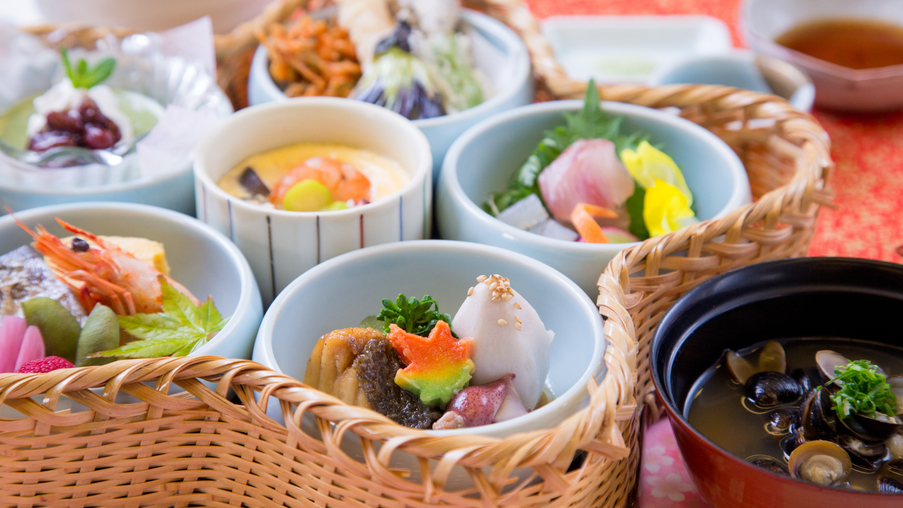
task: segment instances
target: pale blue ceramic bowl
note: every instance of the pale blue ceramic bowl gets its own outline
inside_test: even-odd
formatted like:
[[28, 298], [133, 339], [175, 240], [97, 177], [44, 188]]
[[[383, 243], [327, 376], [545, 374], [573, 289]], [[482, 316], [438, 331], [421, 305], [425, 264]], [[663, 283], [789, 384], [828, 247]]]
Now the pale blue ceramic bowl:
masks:
[[[192, 355], [214, 355], [229, 358], [246, 359], [250, 357], [254, 338], [263, 314], [260, 293], [247, 262], [237, 247], [224, 236], [196, 219], [180, 213], [152, 206], [123, 203], [79, 203], [41, 207], [14, 213], [16, 218], [32, 229], [39, 224], [58, 237], [71, 236], [54, 219], [60, 218], [75, 226], [98, 235], [136, 236], [158, 241], [164, 244], [172, 278], [182, 284], [201, 300], [210, 294], [217, 309], [224, 317], [231, 316], [224, 329]], [[31, 243], [31, 237], [16, 224], [12, 216], [0, 217], [0, 254]]]
[[[536, 235], [501, 222], [480, 208], [491, 193], [504, 190], [515, 171], [521, 166], [546, 131], [563, 124], [562, 113], [582, 109], [583, 100], [548, 102], [521, 107], [480, 123], [467, 131], [451, 147], [444, 161], [437, 189], [437, 216], [441, 237], [498, 246], [521, 253], [547, 264], [569, 277], [594, 298], [598, 294], [597, 281], [606, 266], [619, 251], [637, 243], [593, 244], [564, 241]], [[751, 201], [751, 192], [744, 166], [730, 147], [704, 128], [670, 113], [634, 105], [604, 102], [602, 107], [608, 114], [624, 116], [622, 132], [642, 131], [649, 134], [653, 143], [661, 146], [681, 168], [694, 198], [694, 206], [700, 220], [721, 218], [732, 210]]]
[[[470, 28], [474, 36], [473, 53], [475, 66], [487, 79], [492, 89], [491, 94], [486, 101], [470, 109], [431, 119], [415, 120], [414, 124], [425, 134], [430, 145], [433, 158], [433, 183], [437, 179], [442, 160], [454, 140], [466, 130], [480, 121], [507, 110], [531, 103], [534, 93], [529, 54], [522, 40], [507, 26], [491, 17], [475, 11], [464, 9], [461, 14], [464, 24]], [[250, 105], [289, 99], [276, 85], [268, 72], [268, 52], [262, 44], [255, 53], [250, 70], [248, 89]]]
[[[322, 263], [304, 273], [282, 291], [267, 311], [255, 341], [253, 360], [296, 379], [303, 379], [310, 354], [319, 338], [332, 330], [356, 326], [365, 316], [378, 314], [384, 298], [395, 299], [399, 293], [419, 298], [429, 294], [437, 301], [441, 312], [454, 315], [479, 275], [499, 274], [510, 279], [511, 286], [535, 308], [547, 329], [554, 331], [547, 384], [555, 396], [553, 401], [529, 414], [504, 422], [473, 428], [433, 432], [504, 437], [512, 433], [553, 427], [588, 403], [587, 383], [592, 375], [601, 382], [605, 374], [603, 356], [606, 346], [602, 320], [596, 306], [579, 287], [556, 270], [524, 255], [485, 245], [439, 240], [422, 240], [386, 244], [344, 254]], [[281, 415], [279, 408], [274, 406], [274, 417]]]

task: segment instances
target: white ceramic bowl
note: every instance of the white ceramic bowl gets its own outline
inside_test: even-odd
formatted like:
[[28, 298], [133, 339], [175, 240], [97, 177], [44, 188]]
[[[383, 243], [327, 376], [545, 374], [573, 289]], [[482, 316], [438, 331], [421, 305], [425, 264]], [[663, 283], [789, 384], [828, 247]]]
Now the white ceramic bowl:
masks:
[[[205, 137], [198, 148], [195, 166], [197, 218], [231, 238], [247, 258], [258, 282], [265, 305], [269, 304], [283, 288], [299, 275], [321, 262], [349, 251], [388, 242], [429, 238], [432, 210], [431, 156], [426, 138], [409, 120], [387, 109], [361, 102], [334, 98], [300, 98], [247, 108], [227, 118]], [[369, 204], [340, 211], [320, 212], [293, 212], [266, 208], [238, 199], [222, 190], [216, 183], [224, 174], [251, 155], [302, 142], [311, 143], [336, 143], [375, 152], [397, 161], [411, 176], [410, 182], [394, 194]]]
[[[193, 218], [177, 212], [151, 206], [123, 203], [80, 203], [37, 208], [15, 213], [15, 217], [32, 229], [40, 223], [56, 236], [71, 236], [55, 221], [57, 217], [94, 234], [144, 237], [164, 244], [173, 279], [181, 283], [201, 300], [208, 295], [212, 296], [215, 306], [223, 316], [231, 316], [227, 324], [215, 337], [193, 354], [198, 355], [214, 355], [230, 358], [250, 358], [254, 338], [263, 314], [260, 295], [249, 265], [239, 250], [222, 235]], [[31, 243], [31, 237], [16, 224], [12, 216], [0, 217], [0, 254]]]
[[651, 75], [649, 81], [652, 86], [675, 84], [694, 83], [731, 86], [766, 93], [774, 94], [787, 100], [796, 108], [802, 111], [811, 111], [815, 96], [815, 89], [810, 78], [796, 66], [788, 62], [762, 55], [756, 55], [749, 51], [734, 51], [721, 55], [711, 55], [695, 56], [673, 62], [658, 69]]
[[816, 89], [815, 106], [839, 110], [860, 111], [879, 111], [903, 108], [903, 64], [881, 68], [856, 70], [833, 64], [787, 48], [776, 43], [775, 39], [797, 25], [821, 19], [872, 19], [892, 23], [903, 28], [903, 3], [898, 0], [745, 0], [741, 8], [741, 29], [746, 42], [755, 52], [784, 60], [798, 66], [810, 75]]
[[535, 308], [547, 329], [555, 332], [550, 354], [549, 386], [556, 399], [525, 416], [492, 425], [447, 431], [428, 431], [447, 434], [474, 434], [501, 437], [517, 432], [549, 428], [559, 423], [588, 402], [586, 385], [592, 375], [600, 382], [605, 373], [602, 357], [605, 345], [602, 320], [594, 304], [580, 288], [556, 270], [531, 258], [499, 248], [471, 243], [440, 240], [426, 240], [373, 247], [344, 255], [323, 263], [300, 276], [279, 295], [265, 315], [256, 340], [252, 360], [297, 379], [303, 379], [310, 354], [319, 337], [333, 330], [355, 326], [366, 316], [379, 314], [384, 298], [395, 299], [399, 293], [420, 298], [428, 293], [437, 301], [440, 311], [454, 315], [479, 275], [500, 274], [510, 279], [512, 287]]
[[227, 33], [243, 22], [249, 21], [261, 12], [271, 0], [156, 0], [152, 1], [140, 0], [80, 0], [76, 2], [65, 0], [34, 0], [46, 20], [58, 23], [78, 23], [90, 25], [127, 28], [138, 31], [159, 31], [178, 26], [204, 16], [211, 16], [214, 32], [218, 34]]
[[[588, 403], [587, 383], [592, 375], [600, 382], [606, 373], [603, 360], [606, 344], [601, 317], [592, 301], [571, 281], [555, 270], [526, 256], [494, 247], [470, 243], [438, 240], [426, 240], [378, 246], [342, 255], [307, 271], [282, 292], [266, 313], [254, 346], [253, 360], [297, 379], [303, 379], [310, 354], [319, 337], [332, 330], [357, 325], [362, 318], [379, 313], [383, 297], [393, 299], [400, 293], [420, 298], [427, 293], [436, 299], [442, 312], [454, 315], [478, 275], [498, 273], [509, 278], [512, 286], [535, 308], [547, 329], [555, 332], [550, 354], [550, 370], [546, 383], [557, 397], [552, 402], [526, 415], [504, 422], [475, 428], [425, 432], [442, 435], [480, 435], [500, 438], [515, 433], [553, 427]], [[418, 482], [420, 469], [414, 456], [395, 452], [389, 462], [390, 467], [411, 470], [410, 482]], [[474, 488], [473, 481], [463, 467], [455, 466], [444, 488], [457, 489]], [[342, 442], [342, 450], [356, 460], [364, 460], [359, 440], [349, 432]], [[301, 421], [304, 431], [315, 436], [319, 435], [314, 419], [309, 414]], [[269, 403], [268, 415], [278, 421], [283, 421], [279, 404]], [[533, 473], [531, 469], [515, 470], [514, 475], [524, 478]]]
[[[474, 65], [486, 78], [492, 88], [492, 94], [482, 103], [467, 110], [431, 119], [414, 120], [414, 124], [424, 132], [431, 147], [434, 163], [433, 180], [437, 178], [443, 157], [454, 140], [468, 128], [486, 118], [515, 107], [533, 102], [533, 85], [529, 55], [523, 41], [508, 27], [491, 17], [475, 11], [463, 9], [462, 18], [473, 34], [473, 49]], [[269, 74], [268, 65], [269, 57], [265, 46], [259, 46], [252, 61], [248, 89], [250, 105], [289, 99], [276, 85]]]
[[[504, 190], [515, 171], [521, 166], [546, 131], [562, 124], [562, 113], [581, 109], [584, 101], [572, 100], [541, 103], [515, 109], [485, 121], [470, 129], [455, 142], [446, 156], [437, 189], [437, 215], [440, 234], [443, 238], [489, 244], [516, 251], [548, 264], [568, 276], [594, 298], [598, 293], [597, 281], [607, 264], [619, 251], [637, 243], [597, 244], [563, 241], [534, 234], [503, 223], [483, 210], [481, 206], [491, 193]], [[650, 134], [652, 144], [660, 144], [681, 168], [693, 197], [699, 220], [718, 218], [751, 200], [750, 186], [742, 163], [733, 151], [717, 137], [700, 126], [669, 113], [629, 104], [603, 102], [603, 108], [608, 114], [624, 116], [622, 132], [640, 131]]]

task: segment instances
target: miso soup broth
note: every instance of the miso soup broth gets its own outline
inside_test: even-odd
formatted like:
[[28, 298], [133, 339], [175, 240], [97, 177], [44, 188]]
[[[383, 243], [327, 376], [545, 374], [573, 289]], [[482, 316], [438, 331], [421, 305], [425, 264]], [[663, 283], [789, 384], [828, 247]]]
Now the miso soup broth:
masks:
[[[807, 378], [811, 387], [802, 387], [803, 396], [794, 401], [765, 408], [758, 406], [746, 396], [745, 386], [736, 380], [727, 367], [724, 355], [695, 382], [690, 391], [683, 412], [690, 424], [708, 439], [733, 455], [751, 462], [757, 459], [770, 458], [787, 468], [790, 453], [799, 441], [800, 421], [786, 430], [776, 428], [771, 422], [777, 412], [797, 412], [805, 399], [808, 391], [824, 384], [815, 360], [816, 353], [823, 350], [832, 350], [851, 360], [867, 360], [878, 366], [889, 376], [903, 373], [903, 348], [890, 346], [886, 344], [839, 338], [778, 339], [783, 346], [786, 358], [785, 373], [796, 379]], [[903, 454], [903, 436], [898, 432], [892, 444], [887, 440], [875, 441], [886, 445], [873, 454], [877, 457], [870, 462], [863, 462], [860, 457], [852, 456], [852, 472], [845, 480], [835, 483], [833, 487], [869, 491], [894, 492], [898, 481], [903, 480], [903, 470], [898, 469], [903, 461], [887, 462]], [[822, 400], [827, 400], [825, 421], [832, 427], [842, 429], [836, 436], [819, 438], [841, 444], [849, 432], [839, 424], [836, 413], [832, 410], [830, 401], [826, 395]], [[765, 342], [736, 353], [754, 363]], [[888, 476], [893, 480], [882, 479], [883, 488], [879, 488], [879, 479]]]

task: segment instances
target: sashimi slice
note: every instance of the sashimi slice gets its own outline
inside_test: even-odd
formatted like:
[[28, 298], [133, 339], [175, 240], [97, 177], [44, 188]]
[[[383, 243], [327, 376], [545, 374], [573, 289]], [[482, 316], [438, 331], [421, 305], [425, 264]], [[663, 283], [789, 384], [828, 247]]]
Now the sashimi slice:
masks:
[[25, 332], [27, 328], [27, 323], [25, 319], [14, 315], [5, 315], [0, 320], [0, 373], [15, 372], [16, 362]]
[[15, 365], [14, 372], [17, 372], [20, 367], [26, 363], [44, 358], [45, 354], [45, 348], [40, 331], [36, 326], [29, 326], [25, 331], [22, 342]]
[[614, 210], [618, 209], [635, 192], [635, 184], [633, 178], [617, 156], [614, 143], [605, 139], [588, 139], [575, 141], [547, 167], [539, 175], [538, 182], [542, 198], [554, 218], [566, 224], [570, 224], [570, 215], [576, 205], [581, 202]]

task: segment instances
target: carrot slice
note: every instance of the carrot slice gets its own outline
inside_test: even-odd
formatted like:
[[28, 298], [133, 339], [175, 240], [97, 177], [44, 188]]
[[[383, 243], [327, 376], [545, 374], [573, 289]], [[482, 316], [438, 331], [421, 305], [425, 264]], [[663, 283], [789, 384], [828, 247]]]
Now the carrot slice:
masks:
[[609, 243], [608, 238], [593, 217], [606, 218], [614, 218], [618, 217], [617, 213], [609, 209], [602, 207], [586, 203], [578, 203], [574, 208], [571, 214], [571, 221], [577, 231], [584, 240], [588, 243]]

